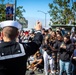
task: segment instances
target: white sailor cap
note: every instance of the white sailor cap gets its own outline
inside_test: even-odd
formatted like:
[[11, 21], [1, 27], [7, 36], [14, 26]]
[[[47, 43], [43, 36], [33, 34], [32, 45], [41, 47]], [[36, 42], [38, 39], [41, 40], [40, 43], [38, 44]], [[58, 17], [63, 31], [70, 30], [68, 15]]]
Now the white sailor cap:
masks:
[[0, 23], [0, 27], [3, 28], [8, 26], [15, 27], [20, 30], [21, 30], [22, 26], [19, 22], [11, 20], [6, 20], [8, 21], [4, 21]]

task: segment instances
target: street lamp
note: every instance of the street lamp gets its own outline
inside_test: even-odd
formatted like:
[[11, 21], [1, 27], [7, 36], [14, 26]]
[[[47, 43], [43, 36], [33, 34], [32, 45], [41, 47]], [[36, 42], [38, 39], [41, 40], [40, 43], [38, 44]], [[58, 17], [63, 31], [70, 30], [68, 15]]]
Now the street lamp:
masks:
[[45, 28], [46, 26], [46, 15], [48, 14], [40, 10], [37, 11], [39, 12], [43, 12], [41, 13], [45, 14]]

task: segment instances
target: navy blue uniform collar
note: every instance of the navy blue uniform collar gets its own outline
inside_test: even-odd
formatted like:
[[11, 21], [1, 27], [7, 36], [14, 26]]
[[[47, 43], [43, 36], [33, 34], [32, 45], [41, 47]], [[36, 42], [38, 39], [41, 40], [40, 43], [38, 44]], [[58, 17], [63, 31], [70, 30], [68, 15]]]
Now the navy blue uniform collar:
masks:
[[0, 47], [3, 47], [16, 44], [18, 42], [14, 41], [9, 41], [11, 42], [4, 42], [0, 43]]

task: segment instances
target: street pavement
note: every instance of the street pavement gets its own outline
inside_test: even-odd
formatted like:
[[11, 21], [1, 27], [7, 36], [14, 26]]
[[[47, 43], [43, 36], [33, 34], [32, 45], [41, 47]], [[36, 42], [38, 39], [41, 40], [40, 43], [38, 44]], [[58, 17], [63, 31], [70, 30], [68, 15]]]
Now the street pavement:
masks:
[[[35, 74], [32, 75], [43, 75], [45, 74], [40, 72], [36, 71], [35, 70]], [[30, 75], [30, 72], [32, 71], [26, 71], [26, 75]]]
[[[32, 75], [45, 75], [43, 71], [43, 73], [36, 71], [35, 70], [35, 74]], [[26, 71], [26, 75], [30, 75], [30, 72], [32, 71]], [[49, 75], [53, 75], [51, 74], [49, 73]]]

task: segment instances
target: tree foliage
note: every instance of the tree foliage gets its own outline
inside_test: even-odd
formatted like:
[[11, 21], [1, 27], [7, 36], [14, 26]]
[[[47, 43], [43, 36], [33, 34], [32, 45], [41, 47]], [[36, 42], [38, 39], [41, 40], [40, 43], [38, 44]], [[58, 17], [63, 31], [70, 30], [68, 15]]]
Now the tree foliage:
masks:
[[[51, 17], [51, 20], [54, 22], [52, 23], [61, 24], [68, 24], [70, 21], [75, 19], [76, 3], [76, 2], [74, 2], [70, 0], [53, 0], [53, 3], [50, 4], [49, 2], [49, 6], [50, 8], [49, 13]], [[71, 4], [70, 5], [70, 3], [71, 3]], [[72, 6], [71, 7], [71, 5], [72, 5]]]
[[23, 9], [23, 6], [20, 6], [16, 8], [16, 17], [18, 18], [22, 18], [23, 16], [23, 14], [21, 13], [25, 12], [25, 9]]
[[6, 15], [5, 6], [4, 4], [0, 4], [0, 21], [1, 21], [5, 20], [6, 16], [5, 13]]

